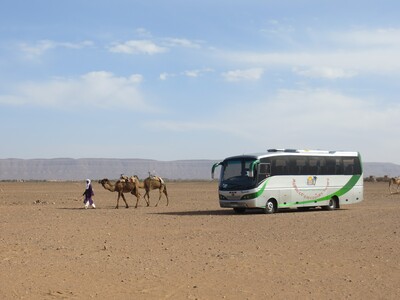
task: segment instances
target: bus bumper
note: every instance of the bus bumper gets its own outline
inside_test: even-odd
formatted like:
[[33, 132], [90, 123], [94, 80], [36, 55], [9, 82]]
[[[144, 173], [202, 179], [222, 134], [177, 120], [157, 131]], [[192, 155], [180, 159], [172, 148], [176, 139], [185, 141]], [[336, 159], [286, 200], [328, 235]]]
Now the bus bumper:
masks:
[[221, 209], [222, 208], [253, 208], [257, 207], [256, 202], [256, 200], [252, 199], [250, 200], [221, 200], [219, 201]]

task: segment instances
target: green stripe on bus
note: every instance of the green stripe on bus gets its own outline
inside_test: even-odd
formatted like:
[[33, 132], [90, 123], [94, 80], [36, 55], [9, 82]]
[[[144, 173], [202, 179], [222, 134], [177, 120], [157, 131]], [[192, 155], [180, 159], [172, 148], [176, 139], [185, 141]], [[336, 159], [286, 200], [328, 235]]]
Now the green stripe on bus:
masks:
[[295, 205], [299, 205], [312, 203], [316, 203], [328, 200], [335, 196], [339, 197], [345, 194], [351, 190], [355, 185], [358, 181], [360, 179], [361, 175], [353, 175], [350, 179], [342, 188], [335, 192], [321, 198], [316, 199], [312, 200], [302, 201], [292, 202], [284, 204], [280, 204], [279, 207], [285, 207]]
[[241, 199], [242, 200], [247, 200], [254, 199], [262, 195], [265, 190], [267, 184], [269, 180], [269, 177], [262, 186], [260, 190], [254, 193], [244, 195]]

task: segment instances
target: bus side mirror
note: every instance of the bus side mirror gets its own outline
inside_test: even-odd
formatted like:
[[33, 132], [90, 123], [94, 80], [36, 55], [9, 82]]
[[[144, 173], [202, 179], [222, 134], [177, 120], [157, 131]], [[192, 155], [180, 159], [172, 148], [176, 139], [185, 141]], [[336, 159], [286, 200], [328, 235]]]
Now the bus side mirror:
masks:
[[217, 162], [219, 163], [215, 163], [212, 167], [211, 174], [211, 178], [214, 179], [214, 174], [215, 168], [222, 164], [222, 162]]
[[252, 178], [254, 177], [254, 171], [258, 163], [260, 163], [260, 161], [258, 160], [253, 161], [251, 164], [250, 164], [248, 176]]

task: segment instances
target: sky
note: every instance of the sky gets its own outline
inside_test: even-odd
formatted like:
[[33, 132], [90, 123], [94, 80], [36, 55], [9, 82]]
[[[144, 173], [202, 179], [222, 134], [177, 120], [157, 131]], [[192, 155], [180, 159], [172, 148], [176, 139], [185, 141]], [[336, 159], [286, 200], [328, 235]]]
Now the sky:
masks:
[[185, 159], [220, 159], [234, 155], [263, 152], [271, 148], [286, 148], [359, 151], [366, 162], [390, 162], [400, 164], [400, 32], [400, 1], [253, 0], [137, 0], [71, 0], [65, 1], [43, 0], [1, 0], [0, 25], [0, 158], [141, 158], [167, 161]]

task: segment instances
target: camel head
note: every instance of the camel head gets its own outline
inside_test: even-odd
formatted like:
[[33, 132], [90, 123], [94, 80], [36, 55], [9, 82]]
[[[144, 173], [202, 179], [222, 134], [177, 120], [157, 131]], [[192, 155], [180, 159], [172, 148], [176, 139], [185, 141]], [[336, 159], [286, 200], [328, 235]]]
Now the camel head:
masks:
[[105, 178], [103, 179], [98, 181], [98, 183], [103, 185], [110, 182], [109, 181], [107, 178]]

